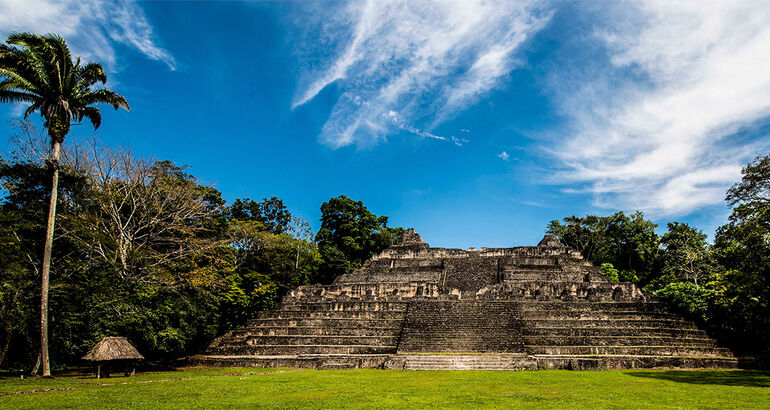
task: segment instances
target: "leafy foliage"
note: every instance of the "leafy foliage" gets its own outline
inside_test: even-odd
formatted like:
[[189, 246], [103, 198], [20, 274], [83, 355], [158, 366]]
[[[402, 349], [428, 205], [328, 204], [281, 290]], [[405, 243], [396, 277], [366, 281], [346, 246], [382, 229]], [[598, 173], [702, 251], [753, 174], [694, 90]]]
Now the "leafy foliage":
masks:
[[321, 226], [315, 238], [323, 261], [320, 270], [319, 282], [330, 283], [336, 276], [347, 273], [360, 266], [373, 255], [392, 245], [404, 230], [401, 228], [387, 228], [387, 216], [377, 216], [369, 211], [361, 201], [355, 201], [343, 195], [326, 201], [321, 207]]
[[706, 240], [707, 235], [685, 223], [674, 222], [668, 224], [668, 231], [661, 237], [662, 257], [662, 278], [664, 282], [678, 281], [693, 282], [696, 286], [713, 274], [712, 260], [709, 245]]
[[655, 295], [666, 301], [677, 310], [687, 316], [697, 320], [701, 323], [707, 323], [711, 318], [711, 313], [710, 304], [713, 298], [713, 291], [704, 287], [695, 284], [691, 282], [672, 282], [655, 291]]
[[619, 280], [619, 274], [618, 270], [614, 268], [614, 266], [610, 263], [604, 263], [600, 265], [601, 272], [611, 281], [614, 282], [618, 282]]
[[614, 268], [625, 272], [625, 277], [641, 277], [643, 281], [649, 281], [657, 263], [659, 239], [654, 229], [658, 226], [651, 221], [645, 219], [643, 213], [637, 211], [629, 217], [622, 212], [605, 217], [590, 215], [583, 217], [571, 216], [563, 219], [563, 224], [557, 220], [550, 221], [546, 233], [558, 236], [564, 243], [582, 252], [584, 256], [595, 264], [610, 263]]
[[233, 220], [249, 221], [253, 221], [261, 223], [266, 231], [277, 235], [285, 232], [290, 228], [292, 221], [291, 215], [281, 199], [274, 196], [270, 198], [264, 198], [259, 203], [249, 199], [236, 199], [228, 209], [229, 218]]

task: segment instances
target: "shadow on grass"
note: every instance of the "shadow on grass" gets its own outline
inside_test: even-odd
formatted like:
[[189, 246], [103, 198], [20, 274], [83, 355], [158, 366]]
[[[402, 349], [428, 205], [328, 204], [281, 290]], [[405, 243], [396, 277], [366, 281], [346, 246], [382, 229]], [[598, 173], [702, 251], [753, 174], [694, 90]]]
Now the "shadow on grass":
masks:
[[764, 371], [742, 370], [727, 371], [721, 370], [670, 370], [666, 371], [641, 371], [625, 372], [625, 374], [635, 377], [649, 378], [663, 380], [667, 380], [682, 383], [712, 385], [739, 386], [762, 387], [770, 387], [770, 372]]

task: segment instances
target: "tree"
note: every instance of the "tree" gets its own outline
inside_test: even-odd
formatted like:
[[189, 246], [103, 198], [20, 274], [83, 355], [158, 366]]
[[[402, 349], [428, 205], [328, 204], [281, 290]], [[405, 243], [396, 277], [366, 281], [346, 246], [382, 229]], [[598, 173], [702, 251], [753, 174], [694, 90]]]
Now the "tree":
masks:
[[124, 148], [115, 150], [92, 143], [83, 151], [79, 163], [90, 184], [90, 196], [79, 204], [79, 209], [69, 217], [80, 220], [73, 226], [86, 229], [82, 231], [68, 230], [64, 234], [73, 239], [93, 258], [97, 258], [114, 269], [120, 278], [174, 282], [178, 279], [168, 276], [168, 266], [193, 259], [221, 244], [215, 239], [217, 227], [212, 222], [224, 202], [218, 192], [212, 192], [210, 187], [199, 185], [194, 177], [184, 172], [185, 167], [179, 167], [168, 161], [153, 161], [136, 156]]
[[684, 223], [675, 222], [667, 224], [668, 230], [661, 238], [661, 246], [663, 250], [663, 260], [662, 273], [669, 276], [669, 282], [685, 280], [693, 283], [697, 287], [704, 277], [708, 276], [711, 271], [709, 260], [710, 252], [709, 246], [706, 240], [707, 236], [703, 232]]
[[50, 376], [48, 345], [48, 293], [51, 253], [55, 223], [60, 152], [62, 143], [69, 131], [73, 121], [81, 122], [86, 117], [97, 129], [102, 121], [100, 111], [92, 104], [105, 103], [112, 105], [116, 110], [121, 107], [129, 109], [125, 98], [107, 89], [91, 89], [97, 82], [106, 83], [107, 78], [101, 65], [97, 63], [82, 64], [79, 58], [74, 61], [63, 38], [53, 35], [42, 36], [28, 33], [16, 33], [9, 36], [6, 44], [0, 44], [0, 76], [5, 78], [0, 83], [0, 103], [30, 103], [24, 114], [25, 118], [35, 111], [40, 111], [47, 129], [51, 147], [50, 164], [52, 179], [48, 218], [41, 273], [41, 355], [43, 376]]
[[742, 169], [742, 180], [728, 190], [726, 198], [729, 204], [735, 206], [736, 204], [753, 205], [759, 208], [766, 208], [770, 203], [770, 154], [765, 154], [757, 157]]
[[321, 268], [321, 281], [329, 282], [341, 274], [348, 273], [353, 269], [360, 267], [367, 259], [391, 245], [394, 241], [394, 237], [402, 232], [403, 228], [387, 228], [387, 216], [377, 216], [369, 211], [361, 201], [355, 201], [343, 195], [326, 201], [321, 207], [322, 215], [321, 220], [322, 224], [317, 234], [316, 238], [323, 261]]
[[226, 285], [220, 292], [220, 331], [227, 331], [241, 324], [260, 310], [272, 309], [277, 301], [289, 290], [315, 279], [320, 261], [317, 245], [313, 241], [313, 234], [308, 223], [297, 217], [293, 217], [277, 196], [258, 202], [247, 199], [237, 199], [226, 208], [227, 222], [227, 241], [234, 267], [232, 274], [228, 276]]
[[604, 236], [605, 230], [602, 223], [602, 219], [593, 215], [588, 215], [583, 218], [573, 215], [562, 219], [566, 223], [562, 224], [557, 220], [552, 220], [547, 227], [546, 232], [557, 236], [567, 245], [581, 252], [586, 259], [596, 262], [594, 258], [595, 253], [605, 239]]
[[604, 217], [589, 215], [583, 217], [571, 216], [563, 219], [564, 225], [557, 220], [551, 221], [547, 228], [547, 233], [558, 236], [563, 242], [581, 252], [585, 258], [597, 265], [608, 263], [618, 270], [619, 279], [624, 280], [641, 277], [643, 281], [648, 282], [654, 276], [658, 255], [659, 238], [655, 232], [656, 224], [644, 218], [644, 214], [638, 211], [629, 217], [622, 212], [618, 212], [612, 215]]
[[261, 202], [256, 202], [248, 198], [242, 199], [237, 199], [229, 207], [228, 212], [230, 219], [244, 221], [258, 221], [263, 227], [262, 229], [274, 234], [280, 234], [285, 232], [289, 229], [292, 222], [292, 216], [281, 199], [274, 196], [270, 198], [263, 198]]
[[[19, 234], [28, 223], [19, 212], [3, 207], [0, 211], [0, 262], [0, 336], [0, 365], [4, 364], [13, 339], [29, 339], [28, 325], [34, 320], [34, 306], [29, 299], [35, 289], [35, 268], [39, 269], [39, 265], [31, 265], [26, 257], [30, 256], [25, 249]], [[0, 160], [0, 179], [6, 173], [5, 165]]]
[[724, 270], [717, 273], [709, 286], [715, 293], [715, 303], [719, 320], [715, 320], [723, 332], [740, 348], [755, 354], [760, 353], [770, 358], [770, 281], [770, 154], [763, 154], [742, 169], [742, 180], [728, 190], [726, 199], [733, 208], [727, 224], [718, 228], [715, 236], [714, 251], [715, 257]]
[[[12, 332], [10, 352], [6, 358], [8, 365], [20, 365], [36, 357], [30, 355], [38, 344], [32, 341], [38, 337], [39, 321], [35, 324], [32, 314], [40, 316], [34, 304], [35, 293], [39, 302], [40, 296], [41, 256], [38, 250], [44, 245], [50, 182], [50, 174], [44, 162], [48, 152], [46, 136], [36, 130], [30, 121], [12, 121], [12, 126], [19, 132], [12, 137], [8, 161], [0, 160], [0, 181], [3, 192], [0, 208], [0, 244], [0, 286], [5, 287], [0, 298], [1, 317], [10, 321], [11, 326], [5, 327]], [[52, 282], [50, 304], [52, 308], [58, 303], [56, 299], [61, 293], [61, 284], [73, 282], [68, 273], [77, 269], [84, 259], [72, 242], [60, 235], [51, 255], [52, 266], [57, 266], [54, 277], [60, 285]], [[63, 152], [57, 199], [57, 213], [65, 216], [73, 211], [74, 206], [87, 192], [87, 180], [70, 166], [69, 156]], [[36, 367], [40, 367], [40, 355]], [[61, 310], [62, 317], [68, 314]], [[67, 359], [59, 354], [63, 362]], [[60, 227], [66, 225], [60, 220]], [[57, 330], [51, 329], [55, 335]]]

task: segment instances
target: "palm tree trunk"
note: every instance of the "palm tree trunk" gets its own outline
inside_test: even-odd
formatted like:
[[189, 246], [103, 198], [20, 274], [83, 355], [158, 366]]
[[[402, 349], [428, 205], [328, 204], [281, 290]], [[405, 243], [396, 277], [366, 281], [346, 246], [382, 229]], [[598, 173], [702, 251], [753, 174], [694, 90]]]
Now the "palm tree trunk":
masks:
[[41, 328], [41, 345], [42, 377], [51, 377], [50, 368], [48, 346], [48, 300], [49, 278], [53, 238], [54, 234], [56, 209], [58, 193], [59, 161], [61, 144], [57, 139], [53, 139], [52, 156], [51, 164], [52, 168], [52, 182], [46, 235], [42, 265], [40, 322]]

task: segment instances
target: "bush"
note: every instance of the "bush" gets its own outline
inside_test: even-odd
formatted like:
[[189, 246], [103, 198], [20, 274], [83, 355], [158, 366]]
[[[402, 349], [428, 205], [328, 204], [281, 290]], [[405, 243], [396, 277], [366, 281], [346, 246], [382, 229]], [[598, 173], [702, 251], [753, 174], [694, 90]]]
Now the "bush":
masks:
[[634, 270], [620, 270], [618, 275], [619, 277], [619, 281], [624, 282], [629, 282], [638, 283], [639, 279]]
[[707, 322], [711, 317], [709, 307], [714, 297], [714, 292], [708, 289], [696, 285], [690, 282], [677, 282], [668, 284], [664, 287], [654, 292], [654, 294], [667, 302], [677, 310], [685, 315], [702, 323]]
[[618, 270], [614, 268], [613, 264], [609, 263], [603, 263], [600, 267], [601, 271], [610, 281], [614, 282], [618, 282], [619, 280], [619, 274]]

